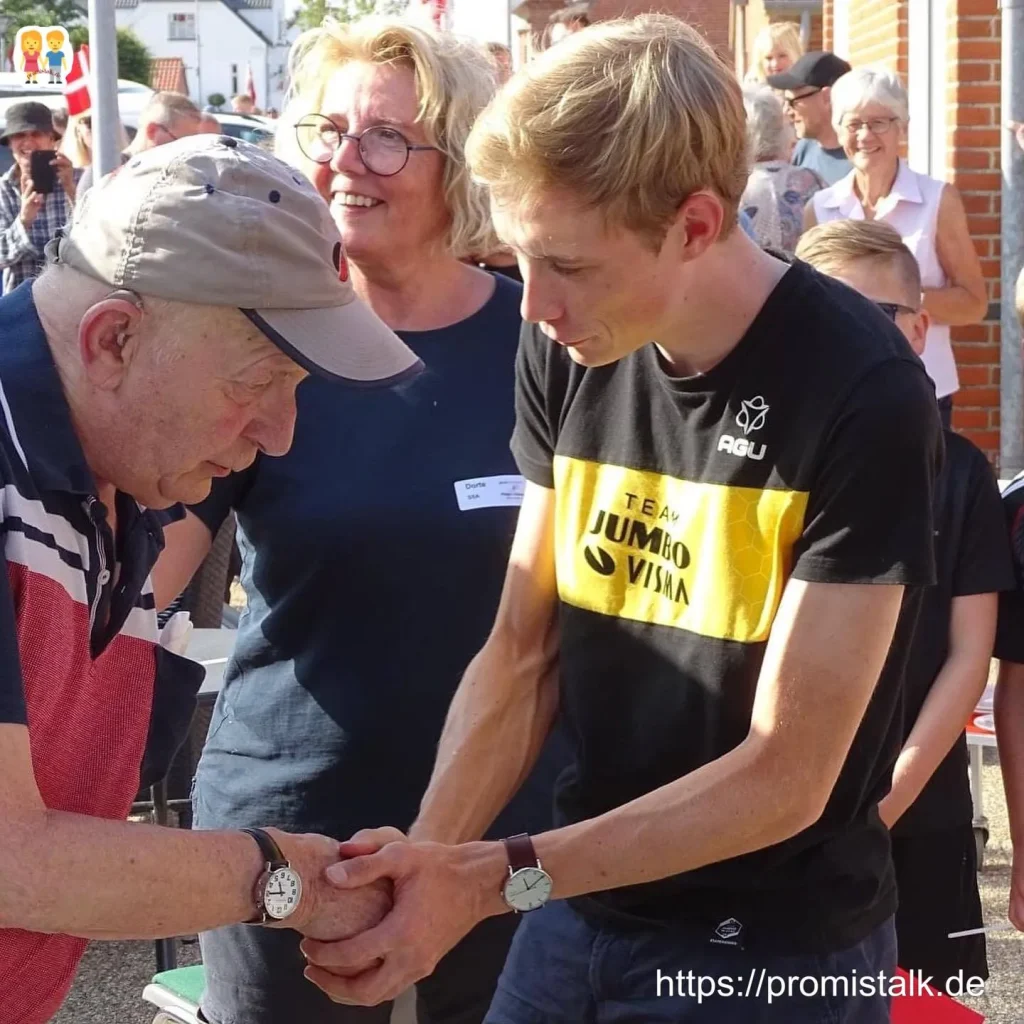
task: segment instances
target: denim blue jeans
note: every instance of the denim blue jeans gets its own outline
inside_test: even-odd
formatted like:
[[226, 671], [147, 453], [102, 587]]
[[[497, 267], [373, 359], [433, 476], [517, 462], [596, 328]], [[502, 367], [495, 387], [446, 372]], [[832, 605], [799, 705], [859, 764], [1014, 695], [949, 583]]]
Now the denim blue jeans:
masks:
[[868, 987], [877, 989], [880, 971], [888, 979], [896, 968], [895, 924], [890, 918], [859, 944], [840, 952], [802, 955], [773, 955], [710, 943], [705, 936], [653, 930], [631, 931], [592, 925], [564, 902], [557, 901], [523, 917], [484, 1024], [886, 1024], [890, 1018], [888, 993], [868, 994]]

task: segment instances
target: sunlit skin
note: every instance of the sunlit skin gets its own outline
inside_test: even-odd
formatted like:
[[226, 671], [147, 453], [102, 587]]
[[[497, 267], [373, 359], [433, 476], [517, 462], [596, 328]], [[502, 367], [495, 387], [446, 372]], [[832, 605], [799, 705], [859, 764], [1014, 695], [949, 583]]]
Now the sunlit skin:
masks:
[[916, 354], [921, 356], [925, 349], [926, 337], [930, 321], [929, 315], [921, 306], [921, 296], [910, 293], [899, 272], [877, 260], [862, 259], [850, 261], [831, 275], [874, 302], [881, 302], [907, 306], [917, 311], [913, 313], [898, 311], [894, 322], [907, 339]]
[[802, 87], [797, 89], [785, 91], [786, 111], [799, 137], [819, 140], [825, 148], [835, 148], [837, 144], [831, 122], [830, 89], [817, 90]]
[[[844, 113], [839, 138], [846, 154], [858, 171], [869, 173], [879, 169], [892, 168], [894, 177], [898, 169], [900, 134], [899, 127], [890, 108], [876, 102], [869, 102]], [[888, 130], [878, 135], [868, 127], [868, 121], [879, 119], [889, 122]], [[852, 122], [863, 125], [855, 133], [847, 130], [846, 125]]]
[[[412, 151], [404, 168], [393, 176], [380, 176], [366, 169], [356, 142], [345, 139], [328, 165], [306, 161], [304, 169], [329, 205], [351, 258], [356, 264], [388, 266], [399, 260], [403, 252], [418, 252], [431, 242], [444, 236], [449, 214], [437, 197], [443, 195], [444, 156], [438, 151]], [[319, 111], [347, 134], [358, 135], [379, 124], [395, 128], [413, 145], [431, 145], [422, 125], [416, 122], [419, 103], [413, 71], [403, 66], [350, 62], [340, 66], [329, 79]], [[369, 207], [345, 205], [345, 195], [367, 197], [375, 204]]]
[[765, 256], [737, 230], [722, 239], [725, 211], [719, 198], [708, 191], [697, 191], [681, 203], [659, 247], [646, 235], [610, 223], [601, 211], [581, 206], [570, 194], [551, 189], [527, 204], [492, 202], [492, 218], [500, 238], [516, 253], [524, 284], [521, 312], [524, 320], [536, 324], [547, 337], [567, 350], [573, 361], [590, 368], [611, 363], [655, 342], [670, 373], [680, 376], [706, 371], [732, 348], [756, 312], [740, 301], [727, 309], [709, 308], [705, 295], [738, 263], [767, 287], [784, 272], [786, 266]]
[[119, 298], [107, 298], [90, 306], [81, 318], [77, 341], [78, 361], [62, 372], [74, 420], [88, 461], [109, 497], [115, 488], [130, 493], [147, 507], [162, 508], [180, 501], [192, 505], [208, 496], [212, 480], [249, 467], [259, 452], [280, 456], [290, 448], [295, 420], [295, 391], [307, 374], [233, 307], [197, 309], [189, 324], [154, 325], [148, 313]]
[[772, 75], [781, 74], [788, 70], [792, 66], [793, 62], [792, 58], [789, 52], [779, 47], [774, 47], [764, 56], [764, 68], [766, 75]]

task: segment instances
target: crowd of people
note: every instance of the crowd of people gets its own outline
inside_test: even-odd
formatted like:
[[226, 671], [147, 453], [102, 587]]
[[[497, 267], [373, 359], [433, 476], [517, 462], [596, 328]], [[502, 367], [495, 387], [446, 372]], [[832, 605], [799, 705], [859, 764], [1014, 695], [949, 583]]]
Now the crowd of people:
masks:
[[[327, 23], [297, 40], [274, 154], [225, 136], [184, 96], [154, 96], [118, 171], [94, 181], [77, 173], [90, 151], [87, 117], [69, 120], [54, 168], [61, 192], [34, 191], [32, 151], [54, 149], [58, 127], [42, 104], [12, 107], [5, 130], [16, 164], [0, 183], [5, 295], [0, 301], [0, 511], [4, 540], [0, 581], [0, 789], [10, 884], [0, 890], [0, 1001], [8, 1024], [44, 1024], [62, 1003], [88, 939], [201, 934], [209, 1024], [386, 1024], [395, 998], [415, 984], [420, 1024], [888, 1021], [891, 990], [858, 986], [738, 1000], [725, 989], [667, 998], [655, 979], [690, 971], [708, 979], [885, 976], [915, 968], [941, 989], [952, 977], [988, 977], [984, 934], [947, 938], [981, 926], [964, 725], [998, 656], [997, 724], [1015, 852], [1009, 919], [1024, 931], [1024, 482], [1001, 496], [986, 457], [948, 426], [957, 377], [948, 328], [983, 317], [985, 289], [957, 190], [911, 170], [899, 154], [908, 101], [896, 76], [802, 49], [793, 25], [770, 27], [742, 84], [693, 28], [662, 14], [589, 25], [584, 4], [557, 13], [548, 49], [513, 75], [508, 54], [394, 17]], [[185, 735], [202, 674], [156, 621], [187, 585], [229, 514], [236, 516], [246, 605], [194, 782], [192, 830], [126, 823], [141, 771], [158, 778]]]

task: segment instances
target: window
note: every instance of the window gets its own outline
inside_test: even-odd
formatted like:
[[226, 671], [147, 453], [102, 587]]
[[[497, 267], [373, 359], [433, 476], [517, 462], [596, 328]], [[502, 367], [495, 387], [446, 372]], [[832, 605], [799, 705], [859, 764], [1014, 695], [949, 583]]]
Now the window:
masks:
[[169, 40], [195, 40], [195, 15], [190, 13], [171, 13], [169, 17]]
[[231, 95], [233, 96], [238, 94], [238, 64], [231, 64]]

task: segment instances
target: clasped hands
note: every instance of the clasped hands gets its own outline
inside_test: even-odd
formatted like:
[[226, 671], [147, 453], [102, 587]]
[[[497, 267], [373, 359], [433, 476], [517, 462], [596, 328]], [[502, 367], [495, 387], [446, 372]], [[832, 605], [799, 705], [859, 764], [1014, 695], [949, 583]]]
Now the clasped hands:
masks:
[[[305, 936], [300, 947], [308, 963], [304, 975], [336, 1002], [373, 1006], [390, 1000], [433, 971], [438, 961], [482, 919], [507, 910], [499, 895], [500, 881], [508, 863], [499, 843], [473, 843], [456, 846], [411, 841], [394, 827], [361, 831], [344, 844], [330, 843], [335, 856], [324, 861], [328, 841], [316, 836], [287, 837], [300, 848], [294, 864], [303, 876], [303, 897], [296, 920], [283, 922]], [[304, 845], [313, 839], [323, 844], [311, 860]]]

